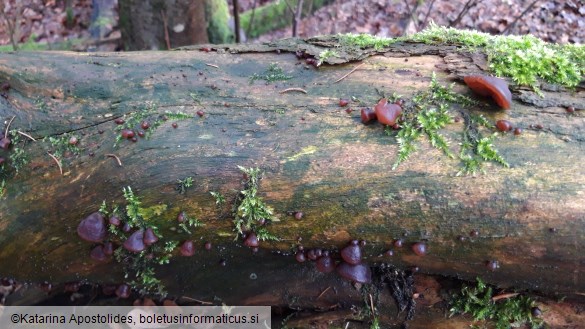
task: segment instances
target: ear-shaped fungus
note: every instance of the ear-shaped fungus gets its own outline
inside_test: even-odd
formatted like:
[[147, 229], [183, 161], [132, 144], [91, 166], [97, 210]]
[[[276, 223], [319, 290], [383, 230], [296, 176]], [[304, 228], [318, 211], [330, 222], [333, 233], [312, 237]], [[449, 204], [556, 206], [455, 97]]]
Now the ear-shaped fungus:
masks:
[[371, 282], [371, 271], [369, 267], [363, 264], [353, 265], [343, 262], [341, 262], [336, 269], [338, 274], [342, 277], [353, 282], [363, 283], [367, 283]]
[[424, 256], [427, 252], [427, 247], [425, 243], [423, 242], [418, 242], [412, 245], [412, 249], [415, 254], [419, 256]]
[[107, 256], [105, 253], [102, 245], [99, 245], [92, 249], [92, 250], [90, 253], [90, 257], [95, 260], [98, 261], [102, 262], [107, 260]]
[[0, 148], [5, 149], [3, 150], [8, 150], [11, 144], [11, 142], [10, 138], [6, 137], [2, 138], [0, 138]]
[[79, 223], [77, 230], [78, 235], [83, 239], [90, 242], [102, 242], [106, 238], [107, 232], [105, 221], [103, 215], [99, 212], [94, 212], [87, 217]]
[[297, 262], [301, 263], [306, 261], [306, 257], [303, 251], [297, 251], [296, 255], [295, 253], [295, 258]]
[[371, 121], [376, 120], [377, 120], [376, 112], [373, 109], [369, 108], [362, 108], [361, 111], [361, 122], [365, 124]]
[[116, 295], [120, 298], [128, 298], [130, 295], [131, 290], [129, 286], [125, 284], [122, 284], [118, 286], [115, 292]]
[[360, 246], [357, 244], [349, 244], [349, 245], [345, 247], [341, 250], [340, 254], [343, 260], [349, 264], [356, 265], [361, 263], [361, 261], [362, 255]]
[[143, 241], [146, 246], [149, 246], [155, 243], [159, 240], [151, 227], [147, 228], [144, 234]]
[[393, 104], [389, 104], [386, 98], [382, 98], [377, 104], [374, 109], [379, 122], [385, 125], [392, 126], [397, 123], [395, 122], [402, 113], [402, 109], [399, 105]]
[[244, 245], [250, 247], [257, 247], [259, 246], [259, 242], [255, 233], [251, 232], [250, 231], [244, 241]]
[[329, 254], [330, 253], [326, 253], [316, 261], [316, 267], [319, 272], [325, 273], [329, 273], [335, 270], [335, 263], [334, 261]]
[[509, 109], [511, 104], [511, 93], [505, 80], [499, 78], [482, 75], [472, 75], [464, 77], [464, 82], [476, 93], [483, 96], [491, 96], [498, 105], [504, 109]]
[[114, 248], [112, 242], [105, 242], [103, 246], [103, 253], [107, 256], [111, 256], [113, 254]]
[[112, 215], [109, 219], [109, 224], [116, 226], [118, 226], [122, 223], [121, 222], [120, 218], [115, 215]]
[[146, 247], [146, 246], [143, 240], [144, 240], [144, 230], [139, 230], [135, 232], [124, 242], [123, 247], [129, 251], [137, 253], [142, 251], [147, 248]]
[[180, 252], [182, 256], [184, 256], [188, 257], [193, 256], [195, 252], [195, 248], [194, 243], [192, 240], [187, 240], [181, 245], [180, 250]]

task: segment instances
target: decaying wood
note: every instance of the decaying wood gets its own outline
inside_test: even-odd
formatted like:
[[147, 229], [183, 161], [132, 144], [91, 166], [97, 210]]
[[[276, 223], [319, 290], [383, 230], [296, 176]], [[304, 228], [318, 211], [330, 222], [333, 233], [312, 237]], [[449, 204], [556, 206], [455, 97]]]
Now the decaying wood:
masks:
[[[398, 43], [379, 55], [372, 50], [353, 52], [338, 49], [339, 58], [328, 59], [330, 64], [370, 58], [339, 84], [334, 80], [349, 69], [346, 65], [325, 65], [317, 69], [299, 64], [292, 51], [299, 49], [315, 55], [336, 40], [326, 38], [303, 41], [292, 39], [269, 45], [214, 46], [212, 53], [187, 48], [169, 52], [106, 53], [84, 54], [65, 52], [0, 54], [0, 81], [8, 81], [12, 87], [7, 98], [0, 98], [0, 116], [4, 121], [16, 115], [11, 127], [40, 139], [70, 132], [78, 136], [81, 153], [63, 159], [63, 176], [56, 173], [46, 155], [47, 142], [20, 142], [31, 163], [6, 181], [7, 191], [0, 204], [0, 275], [35, 282], [50, 281], [56, 284], [81, 279], [98, 283], [123, 281], [120, 265], [97, 263], [87, 257], [92, 245], [80, 240], [75, 229], [82, 218], [99, 209], [101, 202], [124, 204], [122, 188], [130, 185], [146, 206], [166, 205], [157, 223], [166, 238], [181, 238], [173, 228], [178, 212], [186, 211], [207, 225], [193, 230], [191, 238], [197, 241], [212, 241], [216, 248], [206, 256], [176, 257], [157, 270], [170, 292], [203, 300], [219, 296], [235, 304], [246, 302], [246, 298], [288, 289], [276, 271], [306, 276], [297, 283], [314, 280], [316, 273], [311, 264], [296, 265], [290, 250], [300, 243], [306, 248], [338, 249], [354, 238], [367, 240], [364, 261], [374, 264], [385, 260], [401, 268], [418, 266], [422, 272], [471, 279], [478, 277], [500, 286], [565, 294], [585, 291], [583, 248], [585, 244], [585, 116], [582, 108], [585, 91], [543, 90], [544, 99], [523, 88], [513, 88], [514, 102], [511, 111], [477, 109], [491, 120], [507, 119], [525, 130], [522, 135], [502, 134], [493, 141], [511, 168], [488, 165], [484, 175], [456, 176], [461, 164], [442, 155], [423, 139], [414, 155], [394, 171], [390, 169], [397, 156], [397, 140], [385, 134], [380, 124], [361, 125], [358, 111], [347, 113], [337, 100], [354, 96], [353, 108], [373, 106], [380, 97], [377, 90], [403, 95], [406, 99], [427, 88], [433, 71], [443, 85], [456, 82], [455, 91], [473, 96], [461, 82], [462, 75], [481, 71], [486, 57], [456, 51], [456, 47]], [[259, 193], [280, 220], [267, 228], [283, 241], [261, 243], [261, 249], [287, 254], [273, 257], [252, 254], [235, 243], [229, 202], [219, 209], [209, 191], [221, 192], [230, 201], [242, 187], [242, 175], [236, 166], [259, 167], [264, 171]], [[116, 133], [114, 119], [142, 111], [149, 102], [156, 103], [156, 114], [181, 112], [194, 116], [174, 129], [166, 122], [148, 138], [113, 146]], [[275, 61], [292, 79], [268, 84], [261, 80], [250, 83], [250, 76], [264, 72]], [[463, 122], [455, 122], [444, 130], [454, 154], [458, 153]], [[317, 299], [321, 290], [342, 282], [337, 278], [314, 289], [314, 303], [327, 301], [330, 292]], [[426, 240], [430, 252], [422, 258], [410, 250], [411, 243]], [[393, 258], [380, 256], [398, 237], [407, 241], [404, 248], [396, 248]], [[191, 176], [195, 184], [182, 195], [175, 190], [176, 181]], [[280, 93], [284, 88], [310, 88], [310, 93]], [[237, 271], [229, 267], [234, 256], [246, 259]], [[501, 268], [490, 272], [484, 263], [497, 259]], [[104, 155], [115, 153], [125, 165], [120, 166]], [[580, 109], [570, 116], [564, 110], [569, 104]], [[289, 215], [296, 210], [305, 213], [300, 221]], [[226, 268], [216, 265], [220, 258], [228, 259]], [[266, 274], [252, 281], [250, 273]], [[472, 229], [480, 232], [477, 237], [468, 237]], [[212, 60], [219, 68], [206, 65]]]

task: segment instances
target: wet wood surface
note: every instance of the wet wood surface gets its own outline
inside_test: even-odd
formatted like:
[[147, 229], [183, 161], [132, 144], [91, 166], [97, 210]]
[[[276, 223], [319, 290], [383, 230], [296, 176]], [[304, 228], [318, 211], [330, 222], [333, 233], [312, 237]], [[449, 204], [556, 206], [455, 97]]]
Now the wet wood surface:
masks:
[[[418, 266], [421, 272], [470, 279], [480, 277], [498, 286], [565, 294], [585, 291], [583, 248], [585, 244], [585, 116], [582, 108], [585, 92], [579, 88], [573, 91], [546, 91], [543, 99], [526, 89], [512, 88], [514, 99], [511, 110], [472, 110], [492, 120], [507, 119], [525, 131], [521, 135], [501, 134], [493, 143], [510, 164], [510, 168], [487, 164], [485, 174], [455, 176], [462, 166], [458, 160], [445, 157], [423, 138], [415, 154], [395, 170], [391, 170], [398, 150], [395, 137], [385, 135], [381, 124], [365, 125], [360, 123], [359, 108], [374, 105], [380, 97], [376, 89], [403, 95], [406, 100], [428, 87], [433, 71], [441, 84], [455, 83], [455, 91], [474, 97], [462, 82], [462, 76], [485, 68], [485, 57], [459, 52], [452, 46], [398, 44], [380, 53], [351, 54], [343, 60], [362, 60], [313, 68], [296, 59], [292, 50], [301, 49], [316, 53], [332, 41], [284, 41], [279, 44], [216, 48], [209, 52], [191, 48], [167, 52], [101, 53], [46, 52], [0, 54], [0, 82], [9, 81], [11, 88], [0, 101], [0, 117], [6, 121], [16, 116], [10, 127], [35, 137], [36, 143], [23, 137], [18, 145], [30, 161], [17, 175], [6, 178], [6, 192], [0, 203], [0, 275], [31, 282], [85, 280], [98, 283], [122, 281], [122, 271], [116, 263], [97, 264], [88, 257], [92, 245], [79, 239], [75, 228], [84, 217], [99, 209], [101, 202], [124, 204], [121, 188], [131, 186], [145, 206], [166, 206], [156, 221], [168, 238], [179, 238], [174, 220], [180, 211], [187, 211], [207, 225], [194, 231], [190, 237], [200, 242], [211, 241], [216, 247], [212, 264], [240, 249], [229, 214], [235, 195], [243, 188], [242, 175], [237, 166], [262, 168], [260, 194], [280, 220], [268, 227], [282, 241], [261, 243], [261, 250], [281, 253], [282, 263], [295, 264], [291, 251], [300, 243], [307, 248], [338, 249], [354, 238], [367, 240], [364, 261], [374, 264], [385, 260], [401, 268]], [[165, 122], [148, 138], [134, 143], [124, 140], [114, 148], [116, 118], [126, 118], [150, 106], [154, 115], [181, 112], [193, 116], [187, 120]], [[185, 283], [176, 277], [187, 278], [195, 291], [201, 275], [217, 280], [216, 266], [195, 266], [192, 260], [178, 257], [159, 270], [170, 292], [184, 291]], [[53, 147], [44, 137], [58, 138], [67, 132], [79, 138], [79, 154], [64, 154], [62, 174], [47, 153]], [[250, 76], [264, 73], [271, 63], [277, 63], [291, 79], [267, 84], [262, 79], [250, 83]], [[443, 131], [454, 154], [458, 154], [463, 122], [449, 124]], [[429, 249], [427, 256], [415, 256], [410, 247], [415, 242], [425, 240]], [[379, 257], [399, 237], [406, 242], [391, 258]], [[195, 185], [180, 195], [176, 189], [177, 180], [191, 176]], [[349, 104], [353, 111], [348, 113], [338, 105], [339, 98], [358, 98]], [[218, 208], [210, 190], [226, 195], [226, 205]], [[226, 296], [231, 286], [217, 283], [215, 294]], [[274, 289], [281, 284], [267, 276], [262, 286]], [[484, 264], [497, 259], [501, 268], [491, 272]], [[365, 64], [339, 83], [333, 83], [360, 63]], [[236, 282], [237, 273], [230, 272], [221, 282]], [[569, 104], [581, 109], [570, 115], [564, 110]], [[297, 210], [305, 214], [299, 221], [289, 214]], [[306, 92], [280, 92], [288, 88], [303, 88]], [[121, 161], [121, 165], [105, 154], [115, 154]], [[274, 271], [279, 262], [263, 264]], [[259, 258], [251, 252], [240, 257]]]

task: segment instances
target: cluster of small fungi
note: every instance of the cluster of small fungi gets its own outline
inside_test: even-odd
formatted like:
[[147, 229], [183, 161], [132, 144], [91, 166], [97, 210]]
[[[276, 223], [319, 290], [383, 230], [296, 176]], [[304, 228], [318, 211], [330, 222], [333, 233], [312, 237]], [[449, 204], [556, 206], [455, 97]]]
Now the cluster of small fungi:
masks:
[[[125, 233], [129, 233], [133, 230], [129, 223], [123, 223], [119, 217], [112, 213], [107, 222], [102, 213], [98, 212], [94, 212], [81, 221], [77, 228], [77, 232], [81, 239], [98, 244], [90, 250], [90, 258], [99, 262], [103, 262], [108, 261], [113, 254], [116, 247], [112, 241], [108, 237], [108, 230], [107, 225], [114, 227]], [[122, 247], [129, 252], [136, 254], [149, 250], [148, 248], [158, 242], [159, 238], [155, 232], [151, 227], [137, 229], [128, 236], [125, 241], [120, 242]], [[181, 255], [186, 257], [193, 256], [195, 252], [195, 246], [193, 240], [185, 240], [178, 248]], [[120, 284], [114, 291], [117, 296], [121, 298], [128, 298], [132, 289], [126, 284]], [[185, 221], [187, 216], [184, 212], [180, 212], [176, 219], [180, 223]], [[205, 249], [210, 250], [212, 246], [208, 241], [205, 245]], [[146, 257], [154, 257], [153, 252], [147, 252]]]
[[[295, 255], [296, 262], [302, 263], [308, 260], [315, 262], [317, 271], [324, 273], [330, 273], [334, 271], [343, 278], [349, 281], [357, 283], [371, 283], [372, 279], [371, 269], [368, 265], [362, 263], [362, 248], [366, 245], [366, 241], [362, 240], [351, 240], [345, 247], [340, 250], [339, 255], [339, 259], [330, 251], [318, 248], [305, 250], [303, 246], [299, 246]], [[419, 256], [424, 256], [427, 252], [427, 247], [425, 242], [417, 242], [412, 245], [412, 249], [415, 254]], [[399, 239], [394, 242], [394, 246], [398, 248], [403, 247], [403, 241]], [[389, 250], [385, 254], [389, 256], [393, 255], [393, 251]]]

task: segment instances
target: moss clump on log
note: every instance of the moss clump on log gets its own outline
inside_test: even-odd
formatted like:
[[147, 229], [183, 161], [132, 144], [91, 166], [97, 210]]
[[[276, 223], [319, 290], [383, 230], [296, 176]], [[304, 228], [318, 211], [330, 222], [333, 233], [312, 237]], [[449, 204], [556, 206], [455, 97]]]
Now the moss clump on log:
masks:
[[229, 9], [225, 0], [206, 0], [206, 17], [208, 17], [208, 25], [207, 30], [210, 43], [218, 44], [223, 43], [231, 43], [234, 39], [234, 35], [229, 26]]
[[517, 36], [493, 36], [483, 32], [461, 30], [439, 26], [432, 24], [426, 29], [411, 36], [395, 38], [382, 38], [364, 34], [348, 34], [340, 35], [342, 44], [364, 48], [372, 48], [380, 50], [398, 42], [421, 42], [427, 44], [442, 44], [446, 43], [464, 46], [467, 49], [483, 48], [488, 56], [489, 68], [495, 75], [509, 77], [517, 84], [529, 86], [538, 91], [537, 79], [539, 78], [549, 83], [570, 87], [575, 87], [581, 82], [585, 73], [585, 46], [569, 44], [563, 45], [548, 43], [531, 35]]

